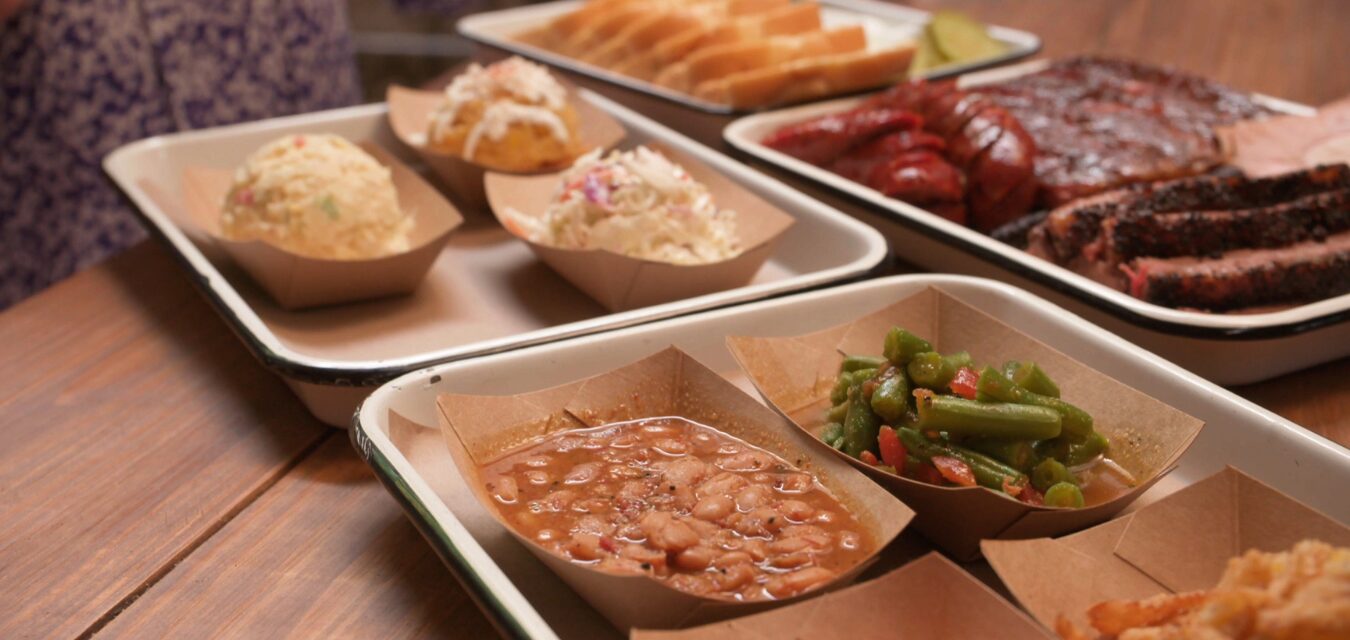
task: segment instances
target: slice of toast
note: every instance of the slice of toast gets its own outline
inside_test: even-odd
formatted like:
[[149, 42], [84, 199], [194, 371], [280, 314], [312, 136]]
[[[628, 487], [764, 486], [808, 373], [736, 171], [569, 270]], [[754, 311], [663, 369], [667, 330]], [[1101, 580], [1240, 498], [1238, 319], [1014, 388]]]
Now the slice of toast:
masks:
[[913, 44], [877, 51], [860, 51], [795, 60], [787, 64], [752, 70], [701, 83], [693, 90], [693, 95], [701, 99], [738, 108], [756, 108], [802, 101], [823, 96], [862, 90], [895, 82], [904, 76], [914, 53]]
[[711, 23], [679, 32], [647, 46], [645, 51], [616, 64], [611, 68], [619, 73], [646, 80], [653, 80], [665, 67], [678, 62], [701, 47], [752, 40], [769, 36], [798, 34], [820, 30], [821, 24], [819, 6], [811, 2], [791, 4], [757, 14], [739, 17], [719, 24]]
[[867, 48], [866, 34], [861, 24], [828, 31], [817, 31], [799, 35], [773, 37], [705, 47], [692, 53], [682, 62], [667, 67], [655, 80], [657, 84], [681, 91], [687, 92], [702, 83], [749, 71], [788, 64], [794, 60], [860, 51]]

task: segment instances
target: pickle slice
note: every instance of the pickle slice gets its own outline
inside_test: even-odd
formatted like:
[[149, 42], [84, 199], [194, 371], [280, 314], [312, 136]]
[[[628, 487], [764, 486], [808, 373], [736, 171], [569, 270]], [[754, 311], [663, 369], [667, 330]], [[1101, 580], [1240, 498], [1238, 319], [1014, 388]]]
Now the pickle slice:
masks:
[[913, 75], [921, 74], [949, 63], [938, 49], [930, 31], [926, 27], [918, 39], [914, 55], [911, 61], [909, 73]]
[[939, 11], [934, 14], [925, 31], [931, 34], [935, 47], [948, 62], [971, 62], [1001, 55], [1007, 48], [1005, 44], [989, 36], [984, 25], [961, 13], [949, 11]]

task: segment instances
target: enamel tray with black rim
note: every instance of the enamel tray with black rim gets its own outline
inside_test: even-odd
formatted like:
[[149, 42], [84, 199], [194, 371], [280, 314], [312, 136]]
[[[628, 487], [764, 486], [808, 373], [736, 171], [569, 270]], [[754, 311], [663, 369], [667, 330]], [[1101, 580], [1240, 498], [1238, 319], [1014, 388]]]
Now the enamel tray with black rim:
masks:
[[[759, 398], [724, 344], [727, 335], [799, 335], [844, 323], [934, 286], [1091, 367], [1208, 423], [1174, 471], [1138, 499], [1136, 508], [1232, 465], [1342, 522], [1350, 521], [1350, 505], [1342, 490], [1350, 481], [1350, 452], [1028, 292], [990, 280], [948, 275], [908, 275], [889, 277], [781, 297], [419, 370], [391, 381], [370, 395], [355, 417], [351, 436], [356, 448], [431, 545], [506, 636], [521, 638], [617, 638], [622, 636], [486, 513], [455, 468], [436, 420], [436, 397], [444, 392], [505, 395], [541, 389], [602, 373], [674, 345]], [[884, 552], [877, 568], [864, 575], [865, 580], [925, 553], [927, 542], [908, 534]], [[974, 574], [991, 579], [987, 567], [969, 566]]]
[[[750, 115], [736, 120], [724, 129], [724, 139], [734, 147], [768, 163], [838, 190], [886, 212], [896, 226], [886, 229], [902, 259], [935, 271], [971, 274], [1005, 280], [1038, 293], [1220, 384], [1235, 385], [1255, 382], [1350, 355], [1350, 294], [1272, 312], [1215, 314], [1173, 309], [1145, 302], [951, 221], [763, 145], [760, 141], [781, 126], [853, 107], [863, 98], [849, 98]], [[960, 86], [977, 86], [1041, 70], [1050, 62], [1037, 61], [961, 76]], [[1266, 107], [1296, 115], [1312, 115], [1312, 107], [1257, 95]]]
[[887, 244], [876, 230], [639, 114], [595, 94], [581, 90], [580, 96], [616, 117], [626, 129], [630, 143], [658, 143], [702, 163], [792, 216], [795, 220], [753, 280], [746, 286], [612, 314], [539, 261], [527, 245], [501, 227], [487, 211], [463, 210], [467, 223], [450, 234], [448, 243], [417, 290], [408, 296], [292, 312], [280, 308], [185, 217], [179, 176], [186, 165], [232, 170], [253, 150], [282, 134], [334, 133], [356, 141], [373, 142], [415, 168], [421, 166], [412, 150], [400, 144], [389, 127], [385, 104], [375, 104], [150, 138], [121, 147], [105, 158], [104, 168], [140, 213], [147, 227], [160, 236], [225, 320], [267, 367], [280, 375], [317, 417], [331, 425], [347, 427], [358, 402], [384, 381], [434, 363], [473, 357], [827, 285], [868, 275], [887, 258]]
[[[552, 20], [581, 7], [583, 0], [563, 0], [475, 14], [461, 19], [457, 27], [460, 34], [471, 40], [535, 59], [556, 66], [711, 113], [732, 113], [737, 111], [727, 105], [706, 101], [656, 84], [617, 73], [596, 65], [519, 41], [515, 36], [547, 24]], [[930, 12], [876, 0], [819, 0], [822, 22], [825, 28], [862, 24], [866, 31], [870, 48], [884, 48], [916, 40], [931, 17]], [[990, 25], [987, 33], [1009, 47], [1004, 54], [968, 63], [948, 65], [924, 75], [929, 78], [941, 78], [1016, 61], [1035, 54], [1041, 49], [1041, 41], [1036, 35], [1020, 30]]]

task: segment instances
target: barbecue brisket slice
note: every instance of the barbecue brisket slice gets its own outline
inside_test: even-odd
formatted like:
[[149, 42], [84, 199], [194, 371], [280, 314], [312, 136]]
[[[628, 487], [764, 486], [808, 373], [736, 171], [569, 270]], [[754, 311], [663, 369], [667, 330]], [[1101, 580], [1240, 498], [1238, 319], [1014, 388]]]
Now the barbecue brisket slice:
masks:
[[1312, 195], [1275, 205], [1245, 209], [1192, 211], [1146, 214], [1131, 212], [1103, 221], [1100, 241], [1084, 249], [1089, 254], [1095, 250], [1104, 252], [1100, 259], [1113, 263], [1123, 263], [1138, 257], [1213, 256], [1236, 248], [1273, 248], [1326, 237], [1350, 229], [1350, 188]]
[[1225, 311], [1253, 306], [1299, 302], [1334, 296], [1350, 289], [1350, 165], [1329, 165], [1267, 178], [1249, 179], [1238, 176], [1201, 177], [1123, 188], [1056, 209], [1028, 232], [1027, 251], [1148, 301], [1168, 306]]
[[1129, 279], [1129, 294], [1142, 300], [1169, 307], [1186, 307], [1212, 311], [1229, 311], [1243, 308], [1304, 302], [1350, 293], [1350, 231], [1329, 237], [1322, 241], [1310, 241], [1274, 249], [1240, 250], [1226, 253], [1217, 258], [1140, 258], [1123, 267]]
[[1206, 211], [1268, 207], [1316, 194], [1350, 188], [1350, 166], [1340, 163], [1259, 179], [1250, 179], [1240, 176], [1204, 176], [1165, 182], [1136, 185], [1098, 195], [1057, 208], [1049, 214], [1044, 222], [1028, 234], [1028, 252], [1064, 265], [1080, 256], [1086, 247], [1099, 240], [1103, 228], [1102, 222], [1109, 218], [1189, 211]]
[[1035, 173], [1042, 186], [1037, 200], [1050, 209], [1076, 199], [1131, 184], [1179, 178], [1204, 173], [1224, 160], [1213, 127], [1270, 113], [1249, 96], [1218, 83], [1176, 70], [1120, 60], [1091, 57], [1061, 59], [1040, 72], [973, 89], [1007, 109], [1021, 124], [1036, 147]]

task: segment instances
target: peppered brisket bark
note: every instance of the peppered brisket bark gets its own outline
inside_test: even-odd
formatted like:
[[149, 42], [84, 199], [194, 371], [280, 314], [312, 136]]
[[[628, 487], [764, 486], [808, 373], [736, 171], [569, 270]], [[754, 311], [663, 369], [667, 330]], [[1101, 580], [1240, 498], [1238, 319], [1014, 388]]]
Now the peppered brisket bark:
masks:
[[1311, 169], [1252, 180], [1241, 176], [1202, 176], [1166, 182], [1135, 185], [1102, 194], [1057, 208], [1048, 215], [1043, 223], [1028, 233], [1028, 252], [1063, 265], [1080, 256], [1085, 248], [1099, 239], [1105, 219], [1129, 215], [1265, 207], [1321, 193], [1350, 188], [1350, 166], [1339, 164], [1319, 166]]
[[1241, 250], [1227, 253], [1215, 259], [1177, 258], [1140, 258], [1125, 266], [1129, 279], [1129, 293], [1142, 300], [1169, 307], [1186, 307], [1212, 311], [1229, 311], [1250, 307], [1294, 303], [1337, 296], [1350, 292], [1350, 233], [1342, 233], [1320, 241], [1311, 241], [1274, 249]]
[[1150, 214], [1136, 211], [1103, 221], [1101, 239], [1102, 260], [1118, 264], [1140, 257], [1215, 256], [1234, 249], [1279, 247], [1311, 240], [1321, 240], [1332, 234], [1350, 230], [1350, 188], [1307, 196], [1276, 205], [1244, 209], [1193, 211]]
[[1143, 299], [1163, 305], [1225, 311], [1253, 306], [1308, 301], [1350, 291], [1350, 165], [1324, 166], [1261, 179], [1248, 179], [1238, 176], [1201, 177], [1123, 188], [1056, 209], [1028, 233], [1027, 251]]

